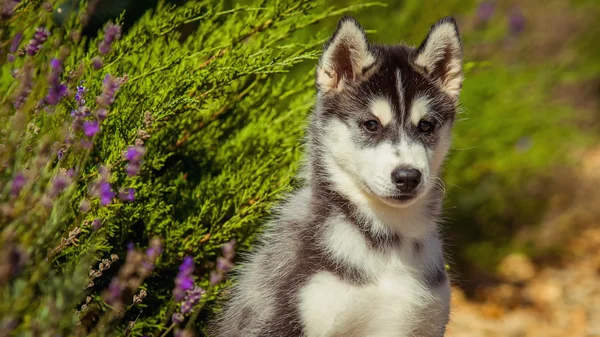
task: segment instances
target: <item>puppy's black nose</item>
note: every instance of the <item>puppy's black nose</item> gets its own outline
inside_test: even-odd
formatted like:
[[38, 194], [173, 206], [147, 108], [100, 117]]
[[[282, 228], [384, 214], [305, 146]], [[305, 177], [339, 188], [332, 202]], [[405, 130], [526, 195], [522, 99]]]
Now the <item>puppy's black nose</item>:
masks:
[[412, 193], [416, 188], [419, 184], [421, 180], [421, 173], [419, 170], [411, 168], [399, 167], [394, 170], [391, 175], [392, 180], [398, 189], [403, 193]]

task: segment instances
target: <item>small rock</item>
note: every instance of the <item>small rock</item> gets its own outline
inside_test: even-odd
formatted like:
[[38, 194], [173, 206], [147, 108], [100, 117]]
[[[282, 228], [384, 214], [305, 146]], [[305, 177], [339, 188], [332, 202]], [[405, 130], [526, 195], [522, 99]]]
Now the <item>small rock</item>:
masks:
[[556, 303], [562, 298], [563, 294], [563, 290], [561, 286], [555, 282], [548, 280], [542, 281], [534, 282], [528, 285], [524, 290], [524, 297], [530, 301], [541, 307], [545, 307]]

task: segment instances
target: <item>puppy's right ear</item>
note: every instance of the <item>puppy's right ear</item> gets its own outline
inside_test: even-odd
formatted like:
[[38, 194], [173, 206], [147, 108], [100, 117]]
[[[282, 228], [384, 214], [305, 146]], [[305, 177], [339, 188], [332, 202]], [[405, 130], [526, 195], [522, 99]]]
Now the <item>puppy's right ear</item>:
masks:
[[324, 46], [323, 52], [317, 68], [316, 82], [318, 90], [325, 92], [343, 90], [344, 86], [359, 79], [365, 71], [375, 63], [375, 56], [369, 49], [369, 45], [364, 31], [358, 22], [353, 18], [349, 16], [345, 16], [340, 19], [336, 30], [331, 38]]

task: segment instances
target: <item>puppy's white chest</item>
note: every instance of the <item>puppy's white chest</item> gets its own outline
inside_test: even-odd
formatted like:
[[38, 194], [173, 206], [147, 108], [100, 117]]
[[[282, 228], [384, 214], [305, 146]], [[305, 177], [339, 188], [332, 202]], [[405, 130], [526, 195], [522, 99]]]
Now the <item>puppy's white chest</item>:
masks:
[[414, 274], [406, 271], [390, 270], [382, 273], [374, 283], [360, 286], [349, 284], [330, 272], [321, 272], [312, 277], [300, 293], [300, 312], [305, 328], [306, 337], [371, 337], [436, 336], [435, 332], [431, 334], [421, 332], [425, 330], [437, 330], [434, 326], [443, 320], [442, 316], [447, 315], [446, 292], [433, 291], [422, 285]]

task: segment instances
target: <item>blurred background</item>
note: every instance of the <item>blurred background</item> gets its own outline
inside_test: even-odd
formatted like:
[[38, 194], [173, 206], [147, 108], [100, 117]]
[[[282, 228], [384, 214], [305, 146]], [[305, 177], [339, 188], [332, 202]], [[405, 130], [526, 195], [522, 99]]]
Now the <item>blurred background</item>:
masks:
[[[447, 240], [450, 270], [454, 276], [454, 307], [448, 336], [600, 336], [600, 45], [600, 2], [596, 0], [527, 0], [523, 1], [425, 0], [390, 1], [352, 13], [368, 31], [371, 42], [419, 44], [435, 21], [447, 15], [456, 16], [464, 42], [466, 78], [461, 96], [461, 113], [454, 132], [454, 143], [445, 172], [447, 196], [444, 229]], [[125, 29], [144, 11], [155, 6], [157, 1], [107, 0], [102, 2], [90, 32], [95, 32], [107, 20], [127, 9]], [[331, 19], [300, 33], [297, 38], [302, 39], [319, 34], [325, 37], [332, 32], [338, 18]], [[298, 66], [293, 75], [301, 76], [314, 69], [313, 64]], [[329, 1], [332, 6], [345, 7], [362, 1]]]

